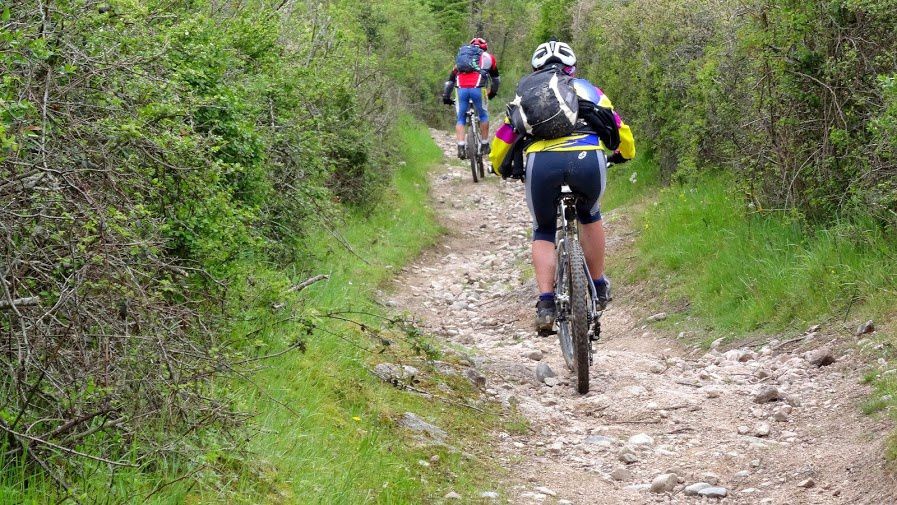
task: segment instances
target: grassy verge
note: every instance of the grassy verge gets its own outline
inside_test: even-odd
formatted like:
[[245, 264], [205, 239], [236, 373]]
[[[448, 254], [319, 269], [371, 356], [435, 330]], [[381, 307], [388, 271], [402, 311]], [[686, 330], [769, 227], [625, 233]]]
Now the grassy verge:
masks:
[[811, 227], [795, 218], [780, 214], [763, 215], [749, 211], [727, 177], [707, 177], [689, 185], [675, 185], [661, 190], [657, 199], [638, 219], [639, 232], [636, 279], [661, 278], [666, 300], [678, 306], [688, 306], [690, 315], [701, 317], [716, 331], [738, 331], [804, 329], [807, 324], [836, 315], [843, 317], [850, 309], [850, 318], [887, 313], [893, 309], [893, 296], [897, 286], [896, 237], [887, 234], [872, 222], [859, 219], [839, 222], [827, 227]]
[[[70, 485], [84, 503], [322, 503], [331, 504], [392, 503], [430, 503], [452, 490], [467, 496], [498, 486], [489, 476], [494, 474], [472, 449], [500, 420], [490, 406], [473, 410], [460, 405], [471, 402], [473, 390], [464, 378], [435, 375], [426, 360], [440, 353], [418, 332], [386, 324], [388, 314], [375, 302], [377, 292], [400, 268], [437, 239], [440, 230], [428, 205], [427, 171], [443, 156], [423, 126], [405, 117], [396, 130], [393, 142], [401, 148], [398, 166], [380, 206], [365, 212], [357, 211], [303, 239], [309, 263], [297, 266], [293, 275], [248, 260], [234, 282], [234, 300], [241, 300], [230, 338], [253, 345], [252, 355], [273, 354], [301, 338], [307, 348], [259, 362], [259, 369], [243, 381], [219, 385], [221, 394], [238, 410], [252, 413], [251, 430], [239, 441], [211, 432], [205, 436], [203, 463], [197, 467], [166, 460], [142, 469], [114, 469], [98, 464], [95, 472]], [[25, 468], [8, 469], [0, 474], [0, 503], [44, 503], [61, 498], [47, 476], [30, 476]], [[421, 382], [414, 387], [438, 393], [430, 398], [391, 387], [368, 371], [378, 362], [409, 362], [422, 370]], [[448, 432], [445, 445], [419, 444], [396, 423], [409, 410]], [[328, 274], [330, 279], [315, 284], [296, 294], [284, 295], [289, 286], [310, 274]], [[357, 311], [343, 315], [353, 323], [328, 317], [329, 312]], [[310, 332], [305, 323], [317, 325]]]

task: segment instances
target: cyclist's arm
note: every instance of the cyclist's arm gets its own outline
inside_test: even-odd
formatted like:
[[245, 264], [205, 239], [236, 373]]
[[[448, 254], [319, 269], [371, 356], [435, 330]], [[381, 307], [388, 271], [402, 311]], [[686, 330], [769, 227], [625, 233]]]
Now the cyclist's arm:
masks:
[[457, 68], [453, 68], [451, 72], [445, 82], [442, 94], [443, 103], [447, 104], [451, 104], [453, 101], [451, 97], [452, 92], [456, 85], [457, 72]]
[[[609, 160], [615, 163], [623, 163], [634, 158], [636, 154], [636, 151], [633, 134], [629, 126], [625, 123], [617, 112], [613, 111], [613, 115], [619, 132], [619, 145], [609, 158]], [[610, 100], [602, 92], [602, 97], [598, 105], [609, 108], [613, 110], [613, 106]]]

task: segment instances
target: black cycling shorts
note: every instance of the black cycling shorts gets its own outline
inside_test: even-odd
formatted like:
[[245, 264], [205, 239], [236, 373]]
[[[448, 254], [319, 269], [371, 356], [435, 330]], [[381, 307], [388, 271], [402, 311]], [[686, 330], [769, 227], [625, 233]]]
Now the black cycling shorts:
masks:
[[602, 150], [584, 150], [582, 151], [544, 151], [527, 154], [526, 167], [526, 198], [533, 221], [533, 240], [555, 241], [557, 222], [556, 211], [562, 185], [568, 185], [579, 198], [577, 205], [577, 218], [584, 225], [602, 220], [599, 202], [606, 186], [606, 158]]

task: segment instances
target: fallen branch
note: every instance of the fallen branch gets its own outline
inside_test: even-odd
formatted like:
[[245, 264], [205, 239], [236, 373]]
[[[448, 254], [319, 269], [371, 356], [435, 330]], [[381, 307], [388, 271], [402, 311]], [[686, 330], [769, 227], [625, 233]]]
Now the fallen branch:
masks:
[[14, 307], [33, 306], [38, 305], [40, 300], [38, 296], [34, 296], [30, 297], [19, 298], [10, 300], [0, 300], [0, 309], [6, 309]]
[[320, 281], [329, 279], [330, 276], [325, 274], [321, 274], [310, 278], [290, 288], [285, 292], [289, 293], [294, 292], [299, 292], [303, 290], [309, 286]]
[[40, 438], [15, 431], [10, 428], [4, 423], [0, 421], [0, 428], [17, 439], [24, 439], [73, 455], [112, 465], [117, 466], [130, 467], [137, 468], [134, 464], [116, 461], [88, 454], [50, 442]]

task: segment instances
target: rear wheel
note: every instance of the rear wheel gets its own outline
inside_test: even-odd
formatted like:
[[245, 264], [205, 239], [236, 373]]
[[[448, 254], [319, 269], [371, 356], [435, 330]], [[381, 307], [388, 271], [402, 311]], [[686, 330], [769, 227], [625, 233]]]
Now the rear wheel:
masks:
[[474, 182], [478, 183], [478, 168], [477, 168], [479, 156], [477, 146], [478, 141], [475, 130], [479, 126], [474, 122], [468, 123], [467, 142], [467, 157], [470, 164], [472, 177]]
[[589, 280], [586, 273], [584, 256], [580, 245], [576, 239], [568, 241], [568, 257], [570, 300], [570, 326], [572, 341], [574, 371], [577, 377], [577, 390], [581, 395], [589, 392], [589, 368], [591, 353], [589, 337], [589, 302], [590, 292], [588, 284]]

